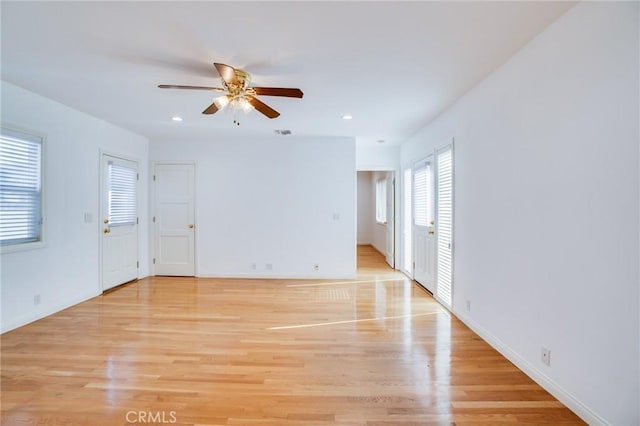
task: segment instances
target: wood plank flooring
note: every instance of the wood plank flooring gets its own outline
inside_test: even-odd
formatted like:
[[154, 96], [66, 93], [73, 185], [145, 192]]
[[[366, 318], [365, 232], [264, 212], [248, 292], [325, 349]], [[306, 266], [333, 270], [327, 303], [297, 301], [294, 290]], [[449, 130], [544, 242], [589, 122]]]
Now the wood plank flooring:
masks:
[[405, 276], [388, 268], [382, 257], [370, 247], [358, 247], [359, 272], [356, 280], [331, 281], [174, 278], [156, 277], [145, 279], [2, 335], [1, 395], [2, 425], [115, 425], [138, 424], [214, 425], [416, 425], [583, 424], [580, 419], [490, 347]]

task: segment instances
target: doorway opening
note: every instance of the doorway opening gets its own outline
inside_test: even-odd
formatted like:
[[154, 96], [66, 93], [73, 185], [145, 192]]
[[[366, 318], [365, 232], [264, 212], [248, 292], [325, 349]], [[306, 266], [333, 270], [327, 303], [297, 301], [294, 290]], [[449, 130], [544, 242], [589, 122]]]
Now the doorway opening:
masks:
[[393, 270], [396, 266], [395, 219], [396, 215], [395, 198], [395, 171], [357, 171], [357, 246], [370, 246], [383, 255], [387, 263]]

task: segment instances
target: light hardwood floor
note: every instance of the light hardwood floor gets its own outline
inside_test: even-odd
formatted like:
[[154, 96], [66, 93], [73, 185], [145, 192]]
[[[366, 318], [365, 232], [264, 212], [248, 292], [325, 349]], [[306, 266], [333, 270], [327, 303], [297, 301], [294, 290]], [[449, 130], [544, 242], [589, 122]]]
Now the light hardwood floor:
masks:
[[2, 335], [2, 425], [114, 425], [135, 424], [226, 425], [412, 425], [583, 424], [576, 416], [451, 315], [418, 286], [386, 266], [381, 256], [369, 247], [359, 247], [359, 278], [345, 281], [210, 279], [155, 277], [140, 281]]

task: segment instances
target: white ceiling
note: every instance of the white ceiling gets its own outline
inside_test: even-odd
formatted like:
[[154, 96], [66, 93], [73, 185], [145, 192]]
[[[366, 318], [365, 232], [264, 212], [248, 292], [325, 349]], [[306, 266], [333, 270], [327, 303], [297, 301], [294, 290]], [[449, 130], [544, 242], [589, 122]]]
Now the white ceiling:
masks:
[[[2, 79], [155, 140], [180, 140], [272, 134], [275, 129], [288, 129], [301, 136], [354, 136], [359, 144], [374, 144], [381, 138], [388, 144], [398, 144], [421, 128], [572, 6], [571, 2], [122, 2], [2, 2]], [[255, 86], [300, 87], [305, 93], [303, 100], [268, 97], [260, 98], [283, 114], [272, 121], [256, 112], [244, 117], [238, 129], [227, 112], [205, 117], [200, 112], [211, 103], [216, 93], [157, 89], [157, 84], [220, 85], [212, 62], [222, 62], [252, 72]], [[169, 120], [175, 114], [184, 117], [182, 124]], [[354, 115], [350, 122], [340, 119], [346, 113]]]

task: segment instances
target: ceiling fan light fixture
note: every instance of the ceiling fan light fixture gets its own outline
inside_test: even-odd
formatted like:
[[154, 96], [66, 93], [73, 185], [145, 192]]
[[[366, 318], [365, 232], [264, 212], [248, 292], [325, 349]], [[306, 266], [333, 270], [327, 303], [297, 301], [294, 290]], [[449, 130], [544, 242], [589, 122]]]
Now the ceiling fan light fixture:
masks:
[[229, 103], [230, 102], [228, 97], [227, 95], [223, 95], [214, 99], [214, 103], [219, 110], [221, 110], [225, 108]]
[[242, 97], [243, 98], [240, 98], [238, 102], [240, 110], [241, 109], [246, 113], [248, 113], [255, 109], [254, 108], [254, 107], [246, 98]]

